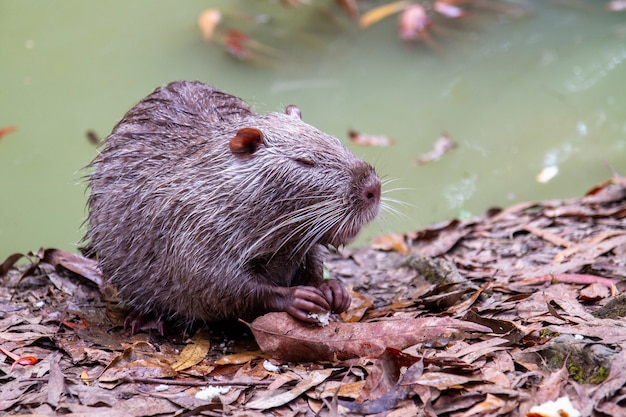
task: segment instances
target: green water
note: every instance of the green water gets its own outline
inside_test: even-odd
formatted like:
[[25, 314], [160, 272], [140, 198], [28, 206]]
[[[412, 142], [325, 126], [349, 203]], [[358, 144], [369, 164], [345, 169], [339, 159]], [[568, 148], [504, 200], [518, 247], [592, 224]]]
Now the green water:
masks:
[[[157, 86], [175, 79], [199, 79], [246, 99], [260, 112], [279, 110], [291, 102], [299, 105], [306, 121], [346, 141], [348, 129], [393, 137], [395, 145], [384, 148], [366, 148], [347, 144], [356, 153], [375, 164], [382, 177], [396, 179], [388, 188], [405, 188], [388, 195], [408, 203], [397, 207], [405, 218], [386, 215], [366, 230], [361, 242], [374, 234], [410, 230], [461, 214], [479, 214], [488, 207], [529, 200], [577, 197], [610, 175], [604, 163], [626, 174], [626, 14], [604, 12], [599, 1], [578, 3], [582, 7], [568, 8], [551, 1], [530, 2], [532, 13], [524, 19], [476, 15], [464, 30], [450, 30], [434, 35], [439, 45], [436, 51], [396, 40], [395, 17], [362, 31], [342, 17], [334, 24], [313, 8], [290, 10], [270, 1], [58, 1], [0, 1], [0, 126], [17, 126], [17, 131], [0, 139], [0, 261], [9, 254], [50, 246], [73, 250], [82, 235], [86, 196], [81, 170], [97, 153], [85, 138], [85, 132], [92, 129], [104, 138], [126, 110]], [[215, 6], [227, 12], [227, 23], [249, 30], [280, 52], [271, 65], [252, 65], [229, 58], [219, 46], [203, 43], [195, 22], [200, 11]], [[418, 167], [414, 160], [429, 149], [444, 130], [458, 143], [458, 148], [435, 163]], [[535, 176], [546, 166], [558, 166], [558, 175], [543, 185]], [[234, 12], [247, 9], [252, 19]]]

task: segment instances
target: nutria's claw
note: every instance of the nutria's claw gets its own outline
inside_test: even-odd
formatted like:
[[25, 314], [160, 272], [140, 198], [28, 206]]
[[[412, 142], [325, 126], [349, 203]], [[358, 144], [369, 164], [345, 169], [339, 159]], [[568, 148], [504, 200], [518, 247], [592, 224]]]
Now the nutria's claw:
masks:
[[153, 329], [158, 331], [161, 336], [165, 336], [165, 321], [162, 316], [156, 317], [152, 314], [144, 314], [133, 309], [128, 315], [124, 321], [124, 330], [130, 329], [131, 333], [133, 336], [140, 331], [148, 331]]
[[320, 289], [310, 286], [299, 286], [290, 288], [291, 292], [291, 300], [284, 310], [293, 317], [302, 321], [312, 323], [317, 323], [316, 319], [309, 316], [309, 313], [324, 313], [330, 310], [331, 306], [324, 294]]
[[351, 301], [351, 296], [343, 285], [339, 281], [332, 279], [326, 281], [318, 288], [324, 293], [325, 297], [331, 304], [331, 309], [333, 313], [341, 313], [345, 311], [349, 308]]

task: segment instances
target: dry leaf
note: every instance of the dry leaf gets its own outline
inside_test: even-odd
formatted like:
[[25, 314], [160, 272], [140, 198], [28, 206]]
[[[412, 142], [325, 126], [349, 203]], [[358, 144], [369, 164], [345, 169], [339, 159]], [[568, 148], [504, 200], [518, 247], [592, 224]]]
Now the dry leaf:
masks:
[[298, 321], [287, 314], [288, 313], [269, 313], [256, 319], [249, 325], [261, 349], [272, 357], [287, 360], [301, 361], [308, 360], [342, 360], [359, 357], [378, 358], [388, 347], [403, 349], [417, 343], [438, 342], [458, 336], [463, 332], [483, 332], [491, 330], [481, 325], [451, 318], [428, 317], [416, 319], [360, 323], [342, 323], [332, 322], [323, 328]]
[[393, 140], [386, 136], [378, 135], [372, 135], [362, 134], [357, 132], [351, 129], [348, 133], [348, 137], [351, 142], [357, 145], [364, 146], [377, 146], [384, 147], [393, 144]]
[[246, 403], [247, 408], [267, 410], [273, 408], [286, 404], [298, 397], [303, 393], [325, 381], [332, 373], [335, 369], [329, 368], [328, 369], [313, 371], [309, 374], [307, 378], [299, 382], [293, 389], [279, 394], [270, 393], [270, 395], [258, 396], [261, 398], [254, 398], [250, 401]]
[[341, 317], [343, 322], [357, 322], [361, 320], [367, 310], [371, 309], [373, 306], [373, 300], [365, 295], [358, 293], [349, 290], [350, 295], [352, 300], [349, 309], [343, 313], [341, 313]]
[[613, 0], [606, 4], [605, 8], [609, 11], [622, 11], [626, 10], [626, 0]]
[[357, 19], [359, 15], [358, 5], [356, 0], [336, 0], [337, 3], [347, 15], [353, 19]]
[[447, 133], [443, 133], [437, 140], [434, 144], [432, 150], [424, 154], [417, 159], [416, 164], [421, 165], [435, 161], [442, 157], [457, 146], [455, 142], [454, 143]]
[[266, 356], [260, 351], [256, 351], [252, 352], [245, 352], [228, 355], [223, 356], [214, 362], [217, 365], [238, 365], [242, 364], [247, 363], [255, 359], [261, 358]]
[[388, 234], [384, 235], [377, 236], [372, 239], [371, 246], [374, 249], [387, 251], [392, 250], [401, 254], [407, 254], [411, 251], [406, 241], [406, 236], [402, 234]]
[[205, 41], [210, 41], [213, 39], [215, 31], [218, 25], [221, 20], [221, 13], [218, 9], [212, 8], [203, 11], [198, 17], [197, 23], [200, 30]]
[[191, 367], [203, 361], [209, 351], [211, 343], [210, 342], [210, 335], [207, 331], [199, 330], [194, 336], [191, 343], [185, 346], [178, 359], [174, 365], [172, 365], [172, 369], [177, 372]]
[[389, 16], [399, 12], [405, 9], [411, 2], [404, 0], [403, 1], [399, 1], [385, 4], [374, 8], [363, 14], [359, 20], [359, 23], [362, 28], [366, 28], [372, 25]]
[[1, 139], [6, 135], [7, 135], [16, 131], [18, 129], [14, 126], [6, 126], [1, 128], [0, 129], [0, 139]]
[[398, 25], [398, 36], [405, 41], [411, 41], [420, 39], [425, 40], [429, 39], [428, 37], [427, 30], [431, 23], [424, 7], [419, 4], [411, 4], [404, 9], [399, 18]]

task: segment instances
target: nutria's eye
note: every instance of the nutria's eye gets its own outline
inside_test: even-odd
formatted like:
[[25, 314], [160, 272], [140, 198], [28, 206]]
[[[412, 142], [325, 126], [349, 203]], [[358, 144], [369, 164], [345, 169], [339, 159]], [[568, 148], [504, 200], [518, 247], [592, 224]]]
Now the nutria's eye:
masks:
[[307, 167], [313, 167], [317, 164], [314, 161], [305, 157], [299, 157], [295, 158], [296, 163], [297, 162], [301, 165]]

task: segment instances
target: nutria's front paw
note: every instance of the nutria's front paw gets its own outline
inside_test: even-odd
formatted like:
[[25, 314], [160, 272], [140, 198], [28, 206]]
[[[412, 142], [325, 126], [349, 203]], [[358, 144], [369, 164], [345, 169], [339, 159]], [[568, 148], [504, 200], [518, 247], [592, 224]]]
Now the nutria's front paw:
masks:
[[299, 320], [311, 323], [316, 323], [317, 321], [314, 317], [310, 317], [309, 313], [324, 313], [331, 310], [331, 305], [322, 291], [317, 288], [309, 286], [298, 286], [285, 289], [289, 292], [288, 298], [282, 310]]
[[325, 297], [331, 305], [331, 309], [333, 313], [341, 313], [345, 311], [349, 308], [351, 301], [351, 297], [346, 288], [338, 281], [333, 279], [328, 279], [318, 288], [324, 293]]

